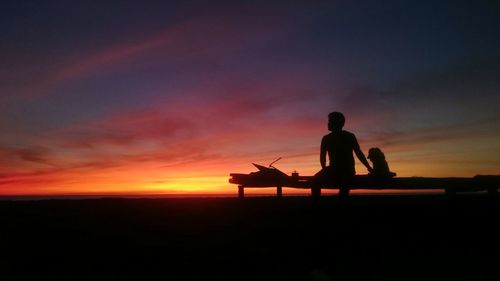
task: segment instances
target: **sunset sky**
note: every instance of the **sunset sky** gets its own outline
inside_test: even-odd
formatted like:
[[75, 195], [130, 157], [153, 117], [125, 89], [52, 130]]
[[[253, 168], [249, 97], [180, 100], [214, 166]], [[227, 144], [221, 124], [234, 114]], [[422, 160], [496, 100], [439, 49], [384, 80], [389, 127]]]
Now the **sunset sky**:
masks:
[[[321, 137], [327, 133], [327, 114], [332, 111], [342, 111], [347, 117], [345, 129], [355, 133], [363, 150], [376, 146], [385, 152], [391, 169], [401, 176], [473, 176], [477, 174], [500, 174], [500, 4], [496, 1], [333, 1], [1, 1], [0, 18], [0, 195], [235, 193], [235, 187], [228, 183], [229, 172], [254, 172], [252, 162], [266, 165], [278, 157], [284, 157], [275, 166], [287, 173], [297, 170], [302, 175], [310, 175], [319, 170], [319, 146]], [[357, 173], [368, 173], [358, 160]]]

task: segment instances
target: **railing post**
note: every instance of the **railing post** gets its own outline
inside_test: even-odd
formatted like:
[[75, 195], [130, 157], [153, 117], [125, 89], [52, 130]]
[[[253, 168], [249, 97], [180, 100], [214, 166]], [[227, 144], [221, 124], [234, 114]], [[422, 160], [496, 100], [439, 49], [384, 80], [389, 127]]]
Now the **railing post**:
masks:
[[339, 197], [341, 198], [345, 198], [349, 196], [350, 190], [349, 186], [341, 185], [339, 188]]
[[487, 190], [488, 194], [492, 197], [494, 197], [498, 195], [498, 188], [494, 187], [488, 187]]
[[238, 198], [244, 198], [244, 186], [242, 185], [238, 185]]
[[277, 186], [277, 197], [282, 197], [282, 187], [281, 186]]
[[456, 190], [454, 188], [450, 187], [446, 187], [445, 189], [445, 193], [448, 197], [452, 198], [455, 197], [456, 193]]
[[320, 197], [321, 195], [321, 188], [317, 187], [312, 187], [311, 190], [311, 196], [316, 199]]

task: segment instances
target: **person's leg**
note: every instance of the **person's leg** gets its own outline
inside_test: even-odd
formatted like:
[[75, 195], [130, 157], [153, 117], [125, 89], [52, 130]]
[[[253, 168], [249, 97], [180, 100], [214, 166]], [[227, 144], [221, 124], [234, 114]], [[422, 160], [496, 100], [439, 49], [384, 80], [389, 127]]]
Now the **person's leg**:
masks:
[[311, 181], [311, 190], [313, 197], [315, 197], [319, 198], [321, 195], [321, 189], [326, 187], [328, 185], [334, 184], [335, 180], [335, 178], [334, 180], [335, 174], [333, 166], [329, 166], [325, 168], [316, 173]]
[[343, 171], [345, 172], [337, 175], [337, 176], [339, 187], [339, 197], [344, 198], [348, 197], [350, 192], [350, 188], [353, 182], [354, 176], [354, 171]]
[[322, 169], [314, 175], [311, 181], [310, 188], [311, 186], [311, 195], [313, 199], [317, 200], [321, 195], [321, 188], [324, 183], [325, 179], [326, 169]]
[[349, 195], [350, 190], [349, 186], [345, 184], [341, 184], [339, 188], [339, 197], [344, 198], [348, 197]]

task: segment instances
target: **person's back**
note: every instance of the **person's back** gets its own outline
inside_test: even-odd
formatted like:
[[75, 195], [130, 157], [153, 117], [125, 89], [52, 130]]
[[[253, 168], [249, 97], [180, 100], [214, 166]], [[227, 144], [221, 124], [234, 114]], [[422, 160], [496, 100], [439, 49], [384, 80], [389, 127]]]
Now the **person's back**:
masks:
[[353, 155], [353, 151], [356, 149], [357, 143], [355, 136], [351, 133], [347, 131], [342, 130], [337, 132], [333, 132], [329, 134], [324, 136], [321, 143], [322, 149], [326, 150], [328, 155], [329, 161], [329, 166], [333, 166], [337, 172], [346, 176], [353, 176], [355, 173], [355, 163]]

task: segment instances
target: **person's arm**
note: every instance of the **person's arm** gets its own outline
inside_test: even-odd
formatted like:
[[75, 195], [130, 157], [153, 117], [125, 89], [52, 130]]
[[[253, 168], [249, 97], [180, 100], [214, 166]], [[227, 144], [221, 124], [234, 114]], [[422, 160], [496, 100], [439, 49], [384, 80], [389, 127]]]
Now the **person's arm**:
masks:
[[320, 157], [320, 163], [323, 170], [326, 166], [326, 157], [327, 151], [325, 138], [324, 136], [321, 142]]
[[357, 157], [361, 162], [367, 169], [370, 172], [374, 171], [368, 162], [364, 154], [360, 148], [359, 144], [357, 141], [356, 137], [354, 135], [354, 151]]

